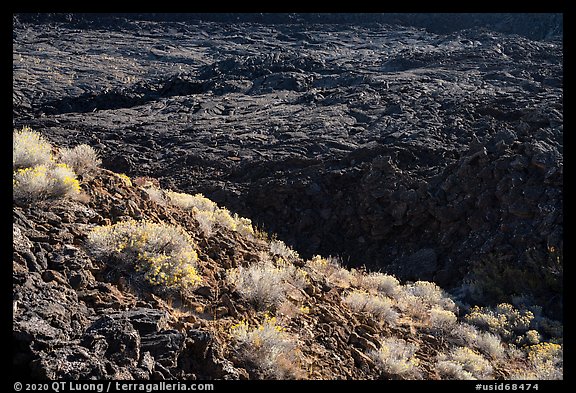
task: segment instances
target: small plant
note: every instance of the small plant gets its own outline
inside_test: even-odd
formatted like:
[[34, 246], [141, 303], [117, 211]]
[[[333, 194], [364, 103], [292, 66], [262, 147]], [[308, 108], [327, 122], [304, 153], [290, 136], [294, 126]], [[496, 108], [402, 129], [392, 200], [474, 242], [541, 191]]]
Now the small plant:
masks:
[[469, 324], [465, 323], [456, 323], [448, 333], [447, 338], [448, 341], [459, 346], [472, 346], [476, 341], [479, 334], [480, 334], [477, 328]]
[[460, 346], [470, 347], [474, 347], [487, 356], [491, 357], [493, 359], [499, 359], [504, 357], [506, 351], [502, 344], [500, 336], [487, 332], [481, 332], [475, 327], [466, 323], [457, 323], [448, 332], [447, 340]]
[[[436, 284], [425, 281], [418, 281], [414, 283], [409, 283], [398, 288], [394, 295], [399, 309], [414, 318], [419, 320], [423, 323], [430, 322], [431, 312], [432, 309], [443, 310], [455, 313], [459, 310], [454, 302]], [[440, 311], [434, 311], [437, 323], [442, 316], [449, 319], [454, 319], [446, 313], [441, 315]]]
[[171, 204], [179, 207], [185, 210], [191, 210], [195, 208], [201, 211], [214, 212], [218, 208], [216, 203], [205, 197], [201, 194], [192, 195], [188, 194], [171, 191], [166, 191], [166, 195], [169, 200]]
[[38, 133], [25, 126], [21, 130], [13, 132], [13, 200], [23, 202], [29, 202], [37, 200], [59, 198], [75, 198], [80, 196], [81, 191], [80, 184], [73, 169], [66, 163], [57, 163], [52, 154], [52, 146]]
[[525, 334], [525, 340], [528, 345], [535, 345], [540, 343], [541, 338], [539, 333], [535, 330], [528, 330]]
[[379, 292], [387, 296], [393, 297], [400, 288], [400, 284], [398, 280], [394, 276], [378, 272], [373, 272], [360, 276], [359, 285], [361, 287], [368, 291], [374, 291]]
[[356, 283], [357, 279], [356, 275], [347, 269], [343, 267], [341, 263], [337, 258], [333, 257], [324, 258], [318, 255], [316, 255], [306, 263], [307, 267], [313, 271], [319, 277], [325, 279], [330, 284], [342, 288], [349, 288], [351, 285]]
[[115, 176], [121, 180], [127, 187], [132, 187], [132, 182], [129, 176], [123, 173], [114, 173], [114, 177]]
[[29, 202], [35, 200], [70, 197], [71, 198], [79, 195], [81, 190], [79, 183], [74, 172], [66, 164], [58, 164], [50, 166], [40, 165], [29, 168], [18, 169], [13, 174], [13, 198], [20, 201]]
[[129, 220], [112, 225], [95, 227], [88, 235], [87, 243], [93, 255], [100, 258], [114, 257], [118, 260], [132, 265], [136, 271], [144, 274], [144, 278], [152, 285], [175, 286], [185, 287], [197, 284], [201, 279], [195, 268], [197, 254], [191, 238], [185, 231], [178, 227], [162, 223]]
[[489, 379], [492, 375], [493, 369], [488, 360], [481, 355], [469, 348], [465, 347], [458, 347], [446, 354], [439, 354], [436, 369], [443, 378], [450, 379]]
[[413, 377], [418, 374], [418, 360], [414, 356], [418, 348], [417, 345], [406, 342], [405, 340], [392, 337], [389, 337], [381, 341], [379, 349], [368, 352], [368, 356], [372, 359], [379, 370], [391, 376]]
[[404, 289], [407, 293], [416, 297], [422, 303], [439, 308], [452, 311], [457, 311], [457, 307], [452, 299], [450, 299], [446, 293], [434, 283], [426, 281], [416, 281], [415, 283], [406, 285], [405, 284]]
[[152, 185], [150, 185], [146, 187], [143, 187], [145, 192], [146, 192], [150, 200], [158, 204], [163, 206], [167, 204], [164, 194], [163, 190]]
[[200, 194], [193, 195], [171, 191], [166, 191], [165, 194], [169, 203], [185, 210], [192, 211], [199, 224], [201, 230], [205, 236], [212, 236], [213, 228], [216, 226], [237, 232], [243, 236], [253, 236], [255, 232], [249, 219], [240, 217], [236, 214], [232, 215], [226, 208], [221, 208], [214, 202]]
[[290, 265], [282, 261], [277, 266], [269, 259], [263, 258], [262, 260], [247, 267], [242, 266], [229, 270], [228, 279], [235, 287], [237, 292], [245, 299], [251, 302], [260, 310], [273, 309], [278, 307], [286, 298], [286, 294], [289, 289], [289, 282], [298, 287], [302, 278], [298, 276], [298, 272], [293, 265]]
[[361, 291], [356, 290], [349, 293], [342, 301], [353, 311], [366, 313], [374, 317], [382, 320], [389, 324], [395, 325], [399, 316], [393, 307], [393, 302], [390, 298], [379, 295], [376, 295]]
[[455, 380], [476, 380], [473, 374], [465, 370], [462, 364], [453, 361], [447, 360], [441, 360], [436, 363], [436, 370], [442, 379]]
[[288, 261], [300, 258], [297, 252], [286, 245], [283, 241], [279, 240], [271, 240], [269, 248], [271, 254], [282, 258]]
[[490, 332], [501, 335], [503, 338], [510, 339], [516, 334], [521, 334], [529, 330], [532, 322], [534, 318], [534, 314], [528, 310], [518, 310], [511, 305], [506, 303], [501, 303], [496, 308], [486, 307], [480, 307], [476, 306], [470, 309], [469, 313], [465, 317], [466, 321]]
[[265, 377], [269, 378], [284, 379], [297, 377], [299, 373], [297, 358], [297, 345], [295, 339], [282, 327], [278, 325], [275, 317], [271, 317], [266, 314], [265, 319], [261, 325], [251, 329], [246, 321], [242, 321], [231, 328], [231, 334], [234, 340], [234, 347], [238, 354], [240, 360], [246, 361], [253, 364], [263, 372]]
[[481, 332], [476, 338], [474, 342], [474, 346], [480, 351], [487, 356], [493, 359], [500, 359], [504, 357], [505, 353], [505, 349], [502, 344], [499, 336], [488, 332]]
[[14, 131], [13, 136], [13, 169], [15, 170], [34, 167], [42, 165], [47, 166], [52, 163], [52, 145], [37, 132], [33, 131], [28, 127], [24, 127], [20, 130]]
[[60, 150], [60, 160], [74, 170], [78, 175], [85, 175], [94, 172], [100, 166], [101, 162], [95, 150], [90, 145], [82, 144], [69, 149], [65, 148]]
[[457, 322], [457, 318], [455, 314], [451, 311], [440, 308], [435, 306], [431, 308], [430, 313], [430, 324], [433, 329], [437, 329], [441, 331], [449, 331]]

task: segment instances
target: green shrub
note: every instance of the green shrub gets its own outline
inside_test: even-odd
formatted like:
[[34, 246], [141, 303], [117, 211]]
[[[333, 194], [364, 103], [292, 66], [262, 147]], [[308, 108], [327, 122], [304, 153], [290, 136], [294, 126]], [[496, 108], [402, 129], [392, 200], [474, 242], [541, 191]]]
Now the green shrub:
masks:
[[129, 220], [112, 225], [95, 227], [88, 235], [87, 243], [94, 256], [101, 258], [114, 257], [133, 266], [136, 271], [143, 273], [146, 280], [152, 285], [175, 286], [185, 287], [197, 284], [201, 279], [196, 270], [197, 253], [191, 238], [183, 229], [168, 224]]

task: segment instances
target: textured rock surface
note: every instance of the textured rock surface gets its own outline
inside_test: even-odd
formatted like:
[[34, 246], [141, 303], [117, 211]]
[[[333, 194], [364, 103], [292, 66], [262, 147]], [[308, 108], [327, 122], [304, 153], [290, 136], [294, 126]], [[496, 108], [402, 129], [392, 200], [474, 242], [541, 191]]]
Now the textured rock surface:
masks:
[[[478, 29], [468, 19], [448, 32], [407, 16], [366, 25], [223, 23], [203, 20], [169, 21], [116, 18], [97, 19], [75, 15], [15, 15], [13, 33], [13, 127], [30, 126], [61, 147], [87, 143], [99, 150], [106, 168], [132, 176], [158, 177], [162, 187], [203, 194], [276, 234], [307, 258], [315, 254], [338, 255], [349, 265], [388, 271], [405, 280], [432, 280], [474, 303], [493, 304], [524, 294], [555, 318], [562, 316], [563, 184], [563, 56], [561, 19], [556, 16], [486, 16]], [[208, 322], [198, 316], [166, 314], [150, 309], [164, 304], [153, 296], [133, 292], [120, 273], [92, 261], [81, 247], [88, 227], [128, 217], [162, 219], [194, 226], [194, 221], [149, 200], [141, 190], [126, 187], [116, 176], [102, 175], [90, 181], [90, 203], [65, 202], [14, 207], [14, 364], [42, 378], [249, 378], [253, 371], [234, 366], [223, 353], [219, 332], [206, 328]], [[363, 355], [370, 342], [354, 336], [356, 318], [331, 309], [329, 320], [300, 327], [312, 360], [331, 348], [346, 347], [340, 358], [324, 357], [321, 374], [342, 378], [367, 378], [371, 365]], [[235, 266], [244, 254], [255, 252], [224, 237], [205, 242], [207, 272]], [[196, 292], [197, 302], [215, 315], [242, 312], [212, 281]], [[320, 285], [307, 296], [314, 305], [323, 303], [330, 292]]]
[[[475, 265], [493, 254], [510, 258], [518, 265], [525, 264], [530, 249], [546, 260], [550, 249], [562, 250], [562, 178], [563, 174], [562, 113], [562, 43], [552, 36], [542, 42], [480, 28], [437, 34], [419, 28], [384, 25], [226, 24], [198, 21], [158, 22], [118, 19], [90, 23], [79, 21], [47, 24], [18, 23], [14, 31], [14, 122], [39, 128], [54, 141], [64, 145], [86, 142], [100, 149], [108, 168], [131, 175], [149, 175], [160, 178], [163, 186], [204, 194], [244, 216], [252, 217], [268, 231], [277, 233], [306, 257], [317, 253], [340, 255], [352, 265], [376, 266], [412, 279], [419, 275], [456, 288]], [[431, 250], [421, 268], [421, 250]]]

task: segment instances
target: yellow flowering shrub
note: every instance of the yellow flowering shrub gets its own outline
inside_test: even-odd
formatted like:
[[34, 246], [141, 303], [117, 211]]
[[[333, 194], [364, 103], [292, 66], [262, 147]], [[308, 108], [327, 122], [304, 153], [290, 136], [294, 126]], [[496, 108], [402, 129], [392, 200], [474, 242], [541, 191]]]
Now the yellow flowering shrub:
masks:
[[193, 241], [187, 233], [179, 227], [161, 223], [129, 220], [112, 225], [95, 227], [88, 235], [88, 245], [93, 255], [101, 258], [113, 256], [119, 259], [133, 264], [135, 270], [144, 274], [145, 279], [152, 285], [177, 286], [192, 286], [202, 281], [195, 268], [197, 256]]
[[516, 370], [509, 376], [509, 379], [530, 380], [563, 380], [563, 346], [555, 343], [545, 342], [533, 345], [526, 348], [527, 352], [528, 367]]
[[440, 375], [444, 379], [492, 379], [493, 369], [489, 361], [480, 354], [469, 348], [465, 347], [456, 347], [447, 354], [441, 353], [438, 357], [436, 368]]
[[528, 357], [529, 362], [536, 366], [540, 366], [549, 363], [558, 364], [562, 363], [563, 353], [563, 349], [562, 345], [553, 343], [546, 342], [534, 345], [529, 348]]
[[76, 174], [65, 164], [57, 164], [52, 166], [40, 165], [34, 167], [17, 169], [13, 174], [13, 196], [14, 200], [29, 201], [43, 199], [54, 198], [73, 197], [79, 195], [81, 190], [79, 181], [76, 178]]
[[57, 163], [52, 154], [52, 145], [38, 133], [26, 127], [13, 133], [13, 197], [15, 201], [29, 202], [42, 199], [74, 197], [78, 196], [81, 191], [79, 182], [73, 169], [65, 163]]
[[532, 322], [534, 318], [534, 314], [528, 310], [519, 310], [507, 303], [503, 303], [496, 306], [496, 308], [475, 306], [471, 308], [469, 312], [465, 317], [466, 321], [472, 324], [508, 339], [512, 337], [515, 333], [523, 333], [529, 330]]
[[16, 170], [25, 168], [29, 168], [40, 165], [47, 165], [51, 163], [52, 159], [52, 147], [50, 143], [42, 137], [39, 133], [34, 131], [28, 127], [23, 127], [22, 129], [13, 132], [13, 169]]
[[128, 175], [121, 173], [114, 173], [114, 175], [120, 179], [126, 186], [131, 187], [132, 185], [132, 183], [130, 178]]
[[215, 203], [200, 193], [193, 195], [171, 191], [166, 191], [165, 194], [169, 203], [182, 209], [192, 211], [199, 224], [201, 230], [205, 236], [210, 236], [213, 231], [213, 227], [218, 226], [233, 231], [237, 232], [244, 236], [254, 236], [254, 230], [250, 219], [240, 217], [236, 214], [232, 214], [225, 208], [221, 208]]

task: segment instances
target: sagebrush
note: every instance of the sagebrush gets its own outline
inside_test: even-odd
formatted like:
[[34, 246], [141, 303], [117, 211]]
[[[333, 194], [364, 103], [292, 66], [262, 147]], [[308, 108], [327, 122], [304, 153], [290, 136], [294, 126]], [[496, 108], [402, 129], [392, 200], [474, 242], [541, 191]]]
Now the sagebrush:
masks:
[[137, 272], [141, 272], [149, 283], [153, 285], [176, 286], [193, 286], [202, 281], [196, 270], [197, 252], [193, 240], [182, 228], [162, 223], [130, 220], [112, 225], [95, 227], [88, 235], [87, 243], [93, 255], [100, 258], [114, 257], [119, 261], [132, 265]]

